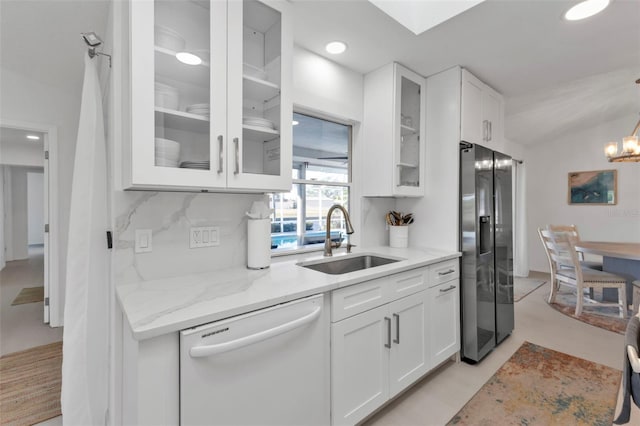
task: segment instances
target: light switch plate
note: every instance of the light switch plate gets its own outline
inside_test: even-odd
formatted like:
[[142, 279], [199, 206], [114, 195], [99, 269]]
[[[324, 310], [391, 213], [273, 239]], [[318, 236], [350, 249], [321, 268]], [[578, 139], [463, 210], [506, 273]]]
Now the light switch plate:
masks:
[[135, 253], [143, 253], [152, 251], [152, 229], [135, 229]]
[[216, 246], [220, 245], [219, 227], [191, 227], [189, 233], [189, 244], [190, 248], [198, 248]]

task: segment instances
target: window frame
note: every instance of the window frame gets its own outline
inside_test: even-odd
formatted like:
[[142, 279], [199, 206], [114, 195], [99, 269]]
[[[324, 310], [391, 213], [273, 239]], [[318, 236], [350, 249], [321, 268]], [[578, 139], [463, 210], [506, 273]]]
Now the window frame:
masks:
[[[330, 186], [343, 187], [347, 188], [348, 198], [346, 205], [347, 210], [351, 211], [353, 187], [352, 177], [353, 173], [352, 164], [353, 166], [353, 143], [354, 123], [326, 115], [318, 112], [314, 112], [302, 109], [294, 108], [292, 116], [293, 121], [293, 114], [298, 114], [348, 127], [348, 141], [347, 182], [338, 182], [304, 179], [292, 179], [292, 185], [303, 185]], [[293, 249], [271, 249], [271, 257], [276, 257], [321, 251], [324, 249], [324, 244], [311, 244]], [[291, 173], [294, 170], [293, 161], [290, 167]], [[292, 144], [294, 143], [292, 138]]]

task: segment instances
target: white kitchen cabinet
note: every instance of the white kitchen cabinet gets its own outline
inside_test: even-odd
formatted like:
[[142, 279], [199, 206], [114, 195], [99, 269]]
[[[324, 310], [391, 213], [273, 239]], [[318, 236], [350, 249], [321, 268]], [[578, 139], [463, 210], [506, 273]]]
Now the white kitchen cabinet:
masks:
[[361, 420], [389, 399], [389, 374], [388, 333], [390, 329], [387, 304], [379, 307], [332, 324], [331, 335], [331, 408], [333, 425], [354, 424]]
[[504, 132], [503, 123], [503, 99], [501, 95], [466, 70], [462, 69], [461, 140], [471, 143], [478, 144], [499, 150], [503, 149], [503, 136]]
[[429, 328], [427, 324], [428, 307], [427, 292], [422, 291], [413, 295], [394, 301], [388, 305], [391, 319], [391, 347], [389, 353], [390, 358], [389, 369], [389, 396], [393, 397], [427, 373], [431, 365], [429, 357]]
[[[257, 192], [290, 190], [292, 137], [291, 65], [293, 44], [290, 4], [283, 0], [198, 1], [157, 0], [155, 1], [130, 1], [130, 135], [123, 137], [123, 185], [125, 189], [194, 190]], [[194, 53], [203, 60], [200, 65], [187, 65], [177, 60], [176, 54], [180, 51]], [[178, 146], [177, 161], [171, 153]]]
[[363, 190], [365, 196], [384, 196], [419, 197], [424, 195], [425, 135], [425, 104], [426, 100], [425, 79], [421, 76], [396, 63], [391, 63], [366, 75], [364, 85], [364, 102], [363, 139], [368, 157], [365, 163]]
[[447, 359], [460, 350], [460, 335], [459, 326], [460, 322], [459, 305], [459, 278], [441, 283], [428, 289], [428, 305], [430, 346], [430, 358], [432, 366], [436, 366]]

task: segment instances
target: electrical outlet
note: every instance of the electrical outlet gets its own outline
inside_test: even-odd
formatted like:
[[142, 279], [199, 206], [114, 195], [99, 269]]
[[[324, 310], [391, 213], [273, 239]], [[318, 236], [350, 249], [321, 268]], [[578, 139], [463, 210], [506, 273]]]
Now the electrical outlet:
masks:
[[198, 248], [216, 246], [220, 245], [219, 236], [219, 227], [191, 227], [189, 236], [190, 242], [190, 248]]

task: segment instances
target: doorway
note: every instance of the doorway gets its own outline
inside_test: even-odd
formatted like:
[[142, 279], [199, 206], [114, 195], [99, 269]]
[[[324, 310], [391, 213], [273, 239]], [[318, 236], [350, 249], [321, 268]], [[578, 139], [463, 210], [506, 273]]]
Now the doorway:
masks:
[[57, 247], [57, 224], [55, 210], [57, 195], [57, 183], [53, 173], [56, 169], [52, 153], [56, 151], [56, 127], [43, 125], [2, 121], [0, 125], [0, 247], [0, 302], [2, 306], [1, 355], [53, 342], [62, 340], [62, 310], [60, 304], [61, 296], [58, 288]]

